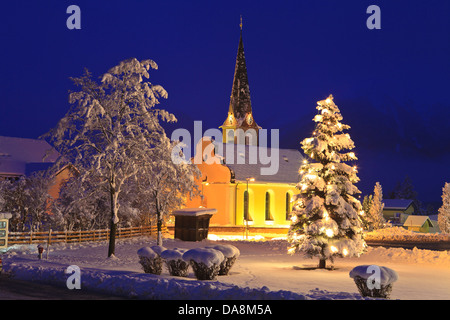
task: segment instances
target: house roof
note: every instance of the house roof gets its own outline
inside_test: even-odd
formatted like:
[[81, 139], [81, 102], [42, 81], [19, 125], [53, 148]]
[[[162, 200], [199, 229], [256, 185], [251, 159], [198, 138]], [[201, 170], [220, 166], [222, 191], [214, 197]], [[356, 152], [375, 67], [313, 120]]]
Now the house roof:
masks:
[[414, 201], [413, 200], [401, 199], [383, 199], [384, 206], [384, 210], [405, 210], [411, 205], [412, 205]]
[[412, 215], [410, 215], [405, 221], [403, 225], [404, 226], [418, 227], [422, 227], [425, 223], [428, 220], [431, 226], [434, 226], [432, 222], [429, 218], [428, 216]]
[[[299, 169], [304, 157], [298, 150], [292, 149], [279, 149], [256, 146], [233, 144], [229, 143], [227, 144], [222, 144], [223, 150], [217, 150], [217, 154], [224, 158], [224, 164], [231, 169], [234, 174], [235, 180], [240, 181], [246, 181], [247, 178], [254, 178], [256, 182], [292, 183], [299, 183]], [[278, 168], [274, 174], [265, 174], [261, 169], [266, 168], [266, 171], [271, 165], [274, 169]], [[274, 151], [273, 159], [271, 156]]]
[[54, 163], [60, 155], [44, 140], [21, 138], [0, 136], [0, 175], [24, 175], [31, 172], [37, 168], [48, 167], [49, 163]]

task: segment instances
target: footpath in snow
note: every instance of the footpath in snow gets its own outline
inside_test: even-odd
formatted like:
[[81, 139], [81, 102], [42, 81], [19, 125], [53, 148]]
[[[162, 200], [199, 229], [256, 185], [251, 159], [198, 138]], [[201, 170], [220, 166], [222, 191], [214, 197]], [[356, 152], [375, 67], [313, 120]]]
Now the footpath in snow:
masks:
[[317, 261], [298, 255], [287, 255], [287, 241], [280, 239], [255, 241], [227, 240], [214, 241], [209, 239], [198, 242], [186, 242], [174, 239], [165, 239], [163, 245], [166, 249], [204, 247], [222, 243], [232, 244], [240, 250], [240, 256], [227, 276], [219, 276], [215, 281], [197, 281], [191, 269], [189, 276], [185, 278], [170, 276], [165, 267], [161, 275], [146, 274], [142, 270], [137, 254], [139, 247], [156, 245], [154, 238], [142, 237], [134, 239], [118, 240], [116, 246], [116, 257], [106, 258], [107, 250], [107, 242], [97, 242], [74, 244], [57, 244], [50, 246], [48, 260], [37, 260], [37, 245], [13, 246], [3, 257], [3, 270], [18, 279], [43, 282], [64, 287], [69, 276], [64, 271], [73, 264], [81, 269], [81, 289], [140, 299], [214, 300], [231, 299], [259, 300], [346, 299], [362, 299], [353, 281], [349, 276], [349, 271], [357, 265], [372, 264], [389, 267], [398, 273], [400, 279], [394, 284], [391, 299], [450, 299], [450, 255], [448, 251], [414, 250], [395, 248], [368, 248], [367, 252], [359, 258], [337, 259], [334, 263], [335, 270], [305, 270], [305, 267], [315, 266]]

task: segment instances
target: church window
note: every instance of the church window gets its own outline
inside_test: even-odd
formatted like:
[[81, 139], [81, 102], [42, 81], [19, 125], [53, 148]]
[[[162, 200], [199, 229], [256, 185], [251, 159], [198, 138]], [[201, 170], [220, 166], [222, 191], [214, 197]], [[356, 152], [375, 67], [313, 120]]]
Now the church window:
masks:
[[265, 197], [265, 220], [273, 220], [271, 213], [271, 194], [268, 192], [266, 192]]
[[285, 204], [286, 220], [288, 220], [290, 219], [291, 205], [291, 195], [288, 191], [286, 194]]

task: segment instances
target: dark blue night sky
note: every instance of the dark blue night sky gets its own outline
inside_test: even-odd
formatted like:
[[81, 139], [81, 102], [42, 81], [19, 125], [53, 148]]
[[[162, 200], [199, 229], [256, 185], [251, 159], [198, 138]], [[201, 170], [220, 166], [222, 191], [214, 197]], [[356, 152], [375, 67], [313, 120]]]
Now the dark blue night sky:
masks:
[[[129, 58], [152, 59], [158, 63], [160, 69], [151, 73], [150, 82], [163, 85], [170, 97], [161, 104], [179, 118], [178, 126], [189, 128], [194, 120], [203, 120], [203, 129], [219, 127], [225, 119], [228, 108], [239, 36], [239, 15], [243, 16], [243, 36], [254, 116], [257, 123], [265, 129], [280, 129], [280, 146], [300, 149], [299, 142], [312, 134], [316, 102], [333, 94], [346, 123], [352, 127], [349, 132], [355, 143], [361, 181], [358, 185], [364, 194], [371, 192], [376, 181], [381, 182], [385, 196], [398, 181], [410, 176], [421, 201], [440, 203], [443, 184], [450, 181], [450, 18], [450, 0], [412, 1], [399, 0], [391, 1], [337, 1], [333, 0], [311, 1], [19, 1], [2, 2], [0, 22], [1, 55], [0, 100], [0, 135], [35, 138], [52, 128], [68, 109], [68, 90], [75, 90], [69, 78], [81, 75], [85, 67], [98, 77], [122, 60]], [[75, 4], [81, 8], [81, 30], [70, 30], [66, 28], [67, 6]], [[370, 30], [366, 27], [367, 7], [374, 4], [381, 8], [381, 30]]]

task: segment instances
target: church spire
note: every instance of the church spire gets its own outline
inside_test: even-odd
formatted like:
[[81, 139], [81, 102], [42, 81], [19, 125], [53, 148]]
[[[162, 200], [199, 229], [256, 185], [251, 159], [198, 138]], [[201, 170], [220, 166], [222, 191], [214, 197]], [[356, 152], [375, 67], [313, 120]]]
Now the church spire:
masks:
[[[232, 142], [241, 144], [245, 143], [246, 144], [258, 145], [258, 132], [260, 128], [255, 122], [253, 118], [249, 85], [243, 42], [242, 21], [242, 15], [240, 18], [240, 38], [236, 58], [235, 69], [231, 93], [228, 114], [226, 119], [221, 127], [223, 131], [223, 141], [228, 142]], [[244, 132], [244, 135], [241, 137], [239, 132]]]
[[244, 50], [242, 32], [242, 17], [241, 15], [240, 26], [240, 37], [236, 59], [235, 70], [231, 94], [230, 101], [230, 111], [232, 111], [237, 120], [241, 120], [245, 118], [246, 114], [252, 112], [251, 106], [250, 93], [246, 64]]

